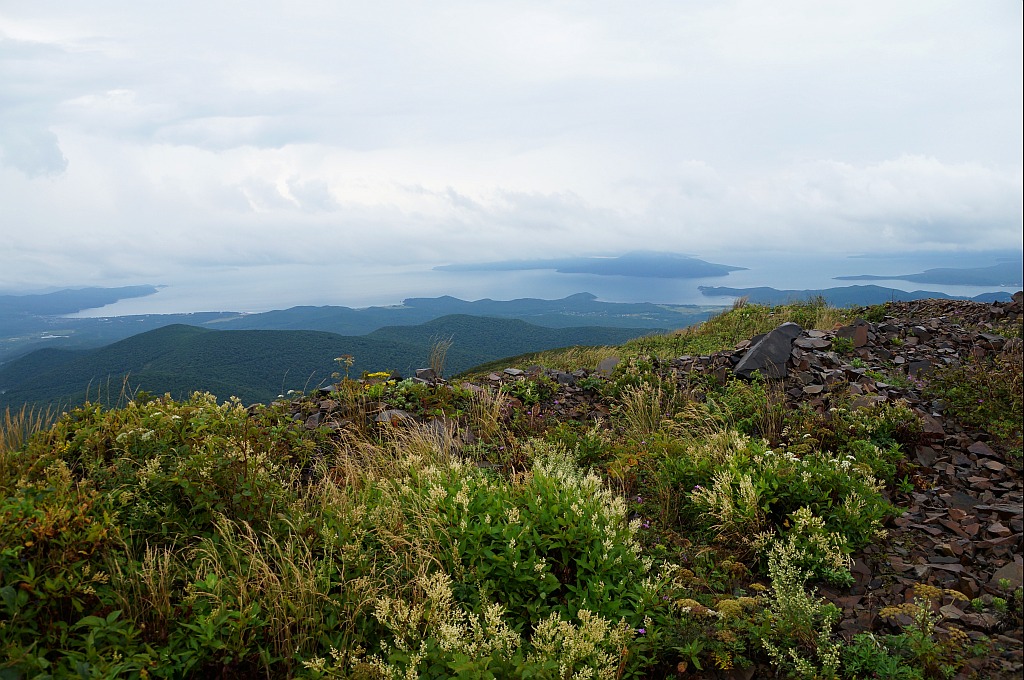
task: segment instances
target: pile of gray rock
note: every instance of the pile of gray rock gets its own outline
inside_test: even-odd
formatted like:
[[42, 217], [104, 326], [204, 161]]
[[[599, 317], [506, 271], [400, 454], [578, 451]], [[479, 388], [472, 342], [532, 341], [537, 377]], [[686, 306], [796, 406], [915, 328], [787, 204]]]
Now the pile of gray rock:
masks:
[[847, 636], [885, 626], [878, 616], [880, 608], [911, 600], [915, 584], [926, 583], [962, 593], [969, 601], [947, 596], [940, 605], [942, 620], [956, 622], [976, 641], [994, 640], [1006, 649], [1002, 658], [977, 661], [981, 675], [1019, 672], [1024, 666], [1020, 627], [1005, 631], [1006, 618], [992, 614], [992, 599], [1011, 599], [1010, 592], [1024, 584], [1024, 492], [1019, 461], [1007, 460], [984, 431], [965, 431], [940, 401], [928, 401], [922, 390], [930, 373], [939, 367], [1006, 352], [1021, 354], [1021, 339], [1008, 339], [995, 332], [1001, 324], [1019, 322], [1024, 312], [1024, 295], [1017, 293], [1009, 303], [984, 304], [958, 301], [934, 300], [891, 304], [886, 318], [873, 323], [860, 318], [852, 324], [829, 330], [805, 330], [789, 322], [764, 335], [739, 344], [733, 351], [700, 357], [681, 357], [671, 362], [681, 382], [696, 372], [725, 380], [730, 372], [749, 379], [757, 372], [769, 379], [781, 380], [790, 406], [804, 403], [824, 410], [835, 395], [846, 397], [854, 408], [898, 400], [910, 405], [920, 417], [924, 432], [914, 451], [916, 489], [893, 500], [906, 511], [892, 522], [888, 541], [867, 547], [856, 559], [853, 572], [857, 582], [847, 591], [825, 587], [822, 593], [845, 610], [841, 629]]

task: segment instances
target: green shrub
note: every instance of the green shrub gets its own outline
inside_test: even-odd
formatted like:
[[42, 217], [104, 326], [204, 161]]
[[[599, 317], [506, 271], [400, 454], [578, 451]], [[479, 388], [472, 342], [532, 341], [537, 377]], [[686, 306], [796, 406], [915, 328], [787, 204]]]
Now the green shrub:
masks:
[[579, 465], [584, 468], [601, 466], [608, 462], [613, 453], [613, 441], [604, 428], [600, 424], [588, 425], [578, 422], [559, 422], [545, 433], [545, 439], [554, 445], [572, 452]]
[[[848, 355], [852, 353], [855, 347], [852, 339], [837, 336], [832, 339], [832, 349], [839, 354], [844, 355]], [[850, 361], [851, 365], [855, 365], [855, 361], [859, 362], [863, 367], [863, 361], [859, 359], [854, 359]]]
[[875, 324], [884, 321], [888, 308], [886, 304], [877, 304], [868, 307], [864, 312], [864, 319]]
[[808, 575], [800, 569], [801, 550], [791, 543], [775, 543], [768, 553], [768, 569], [772, 584], [768, 609], [774, 622], [769, 635], [762, 640], [762, 645], [776, 665], [793, 676], [810, 679], [835, 677], [840, 663], [840, 645], [832, 640], [832, 627], [839, 616], [839, 609], [807, 593], [804, 588]]
[[765, 379], [759, 374], [755, 374], [754, 380], [746, 381], [736, 378], [731, 379], [723, 386], [707, 395], [707, 401], [711, 412], [730, 423], [739, 431], [750, 436], [763, 438], [773, 443], [778, 442], [782, 433], [786, 412], [785, 396], [780, 382]]
[[473, 394], [461, 387], [441, 383], [435, 384], [422, 383], [410, 378], [398, 381], [386, 378], [390, 373], [370, 374], [377, 377], [364, 384], [365, 393], [368, 398], [377, 400], [391, 408], [403, 410], [417, 417], [432, 417], [449, 416], [458, 417], [471, 407]]
[[532, 472], [519, 485], [488, 478], [461, 465], [437, 470], [419, 481], [418, 494], [429, 499], [429, 511], [446, 530], [439, 540], [444, 568], [453, 576], [460, 597], [476, 598], [481, 590], [496, 599], [507, 611], [517, 631], [528, 630], [555, 612], [572, 621], [583, 608], [616, 621], [620, 616], [636, 617], [630, 603], [637, 598], [650, 564], [642, 559], [623, 501], [607, 490], [596, 475], [583, 472], [567, 452], [539, 441], [528, 444], [528, 455], [534, 459]]
[[557, 386], [551, 379], [544, 376], [531, 377], [508, 383], [502, 386], [502, 391], [510, 397], [517, 399], [527, 408], [535, 406], [551, 398], [557, 390]]
[[1022, 447], [1022, 422], [1024, 418], [1024, 357], [1018, 343], [1016, 350], [1004, 352], [989, 359], [971, 359], [960, 365], [951, 365], [937, 370], [930, 378], [927, 393], [930, 397], [944, 400], [949, 411], [968, 427], [985, 430], [995, 435], [997, 442], [1019, 458]]
[[954, 625], [946, 624], [944, 631], [936, 628], [942, 617], [936, 610], [944, 597], [966, 602], [966, 596], [955, 590], [944, 590], [931, 585], [921, 584], [914, 587], [914, 599], [902, 604], [883, 608], [879, 613], [883, 619], [900, 620], [910, 620], [898, 634], [885, 636], [880, 639], [889, 655], [900, 658], [905, 666], [919, 671], [919, 677], [952, 677], [962, 665], [969, 652], [967, 634]]
[[885, 403], [865, 408], [851, 409], [843, 403], [846, 399], [838, 399], [839, 404], [823, 412], [817, 412], [805, 404], [787, 414], [783, 438], [789, 450], [801, 454], [813, 451], [832, 451], [851, 457], [859, 464], [868, 466], [873, 476], [889, 484], [893, 483], [905, 458], [904, 452], [913, 448], [919, 439], [922, 431], [920, 420], [911, 408], [904, 403]]
[[906, 660], [900, 656], [893, 654], [883, 640], [871, 633], [861, 633], [854, 636], [851, 644], [844, 648], [842, 655], [844, 676], [850, 678], [872, 677], [882, 680], [924, 680], [924, 676], [920, 670], [907, 665]]
[[[880, 487], [867, 466], [859, 464], [851, 457], [815, 451], [800, 457], [788, 452], [768, 449], [764, 443], [746, 440], [725, 450], [714, 466], [715, 471], [710, 478], [695, 484], [686, 496], [700, 517], [698, 523], [737, 549], [755, 551], [764, 539], [753, 540], [756, 535], [775, 532], [784, 537], [801, 526], [810, 533], [806, 540], [819, 546], [808, 566], [817, 576], [839, 582], [847, 581], [850, 573], [842, 567], [836, 554], [847, 555], [855, 549], [866, 544], [881, 531], [882, 521], [895, 510], [882, 496]], [[799, 513], [808, 513], [815, 520], [797, 521]], [[677, 465], [676, 471], [686, 469]]]

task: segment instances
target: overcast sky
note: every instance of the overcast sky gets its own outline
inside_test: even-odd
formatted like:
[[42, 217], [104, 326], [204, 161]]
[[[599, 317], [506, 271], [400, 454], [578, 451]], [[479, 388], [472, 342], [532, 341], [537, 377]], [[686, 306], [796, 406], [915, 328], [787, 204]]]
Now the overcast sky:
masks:
[[840, 0], [579, 2], [210, 0], [112, 1], [0, 0], [0, 289], [169, 282], [195, 268], [251, 267], [272, 264], [432, 264], [659, 249], [707, 256], [733, 247], [799, 249], [837, 253], [1012, 249], [1022, 248], [1022, 3], [1016, 0]]

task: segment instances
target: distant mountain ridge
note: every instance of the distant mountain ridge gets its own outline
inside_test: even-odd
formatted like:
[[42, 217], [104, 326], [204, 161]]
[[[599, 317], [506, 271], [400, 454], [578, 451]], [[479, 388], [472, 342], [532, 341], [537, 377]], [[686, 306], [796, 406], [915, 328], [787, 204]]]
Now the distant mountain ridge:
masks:
[[0, 317], [11, 314], [53, 315], [74, 313], [80, 311], [104, 306], [122, 299], [147, 296], [157, 292], [157, 287], [149, 285], [140, 285], [114, 288], [93, 287], [74, 289], [64, 289], [48, 293], [19, 295], [0, 294]]
[[346, 336], [320, 331], [244, 330], [219, 330], [176, 324], [141, 333], [101, 348], [85, 350], [42, 349], [0, 367], [0, 408], [28, 403], [70, 405], [90, 399], [116, 401], [126, 378], [131, 388], [180, 397], [197, 390], [212, 392], [222, 399], [235, 395], [247, 403], [268, 402], [287, 389], [304, 391], [329, 381], [332, 372], [340, 369], [333, 359], [346, 353], [355, 357], [351, 373], [357, 377], [362, 370], [392, 369], [408, 377], [416, 368], [426, 367], [432, 342], [450, 339], [454, 342], [447, 355], [446, 375], [452, 375], [483, 363], [511, 355], [575, 345], [616, 345], [653, 331], [649, 329], [582, 327], [555, 329], [533, 325], [517, 319], [501, 319], [451, 314], [420, 325], [385, 327], [363, 336]]
[[902, 280], [920, 283], [945, 284], [952, 285], [1013, 286], [1020, 288], [1024, 285], [1024, 263], [1020, 260], [999, 263], [991, 266], [968, 268], [952, 268], [948, 267], [928, 269], [923, 272], [914, 274], [837, 276], [834, 280]]
[[916, 291], [910, 292], [873, 285], [856, 285], [823, 289], [781, 290], [769, 287], [734, 288], [726, 287], [700, 287], [701, 294], [711, 297], [719, 296], [746, 297], [751, 303], [770, 305], [777, 305], [806, 300], [813, 297], [823, 297], [828, 304], [839, 307], [881, 304], [892, 301], [908, 301], [924, 299], [948, 299], [971, 300], [979, 302], [1011, 301], [1011, 294], [1002, 292], [986, 293], [970, 298], [962, 296], [954, 296], [932, 291]]
[[439, 271], [518, 271], [548, 269], [567, 274], [577, 273], [604, 276], [621, 276], [647, 278], [663, 278], [686, 279], [725, 276], [731, 271], [737, 271], [747, 269], [742, 267], [712, 263], [690, 256], [674, 253], [643, 251], [636, 251], [613, 257], [574, 257], [543, 259], [498, 261], [494, 262], [452, 264], [433, 267]]
[[173, 324], [182, 324], [220, 330], [316, 330], [352, 336], [366, 334], [383, 327], [397, 325], [413, 326], [450, 314], [464, 314], [502, 318], [517, 318], [546, 328], [567, 328], [584, 326], [657, 329], [686, 327], [702, 321], [721, 308], [710, 305], [663, 305], [648, 303], [616, 303], [599, 301], [591, 293], [579, 293], [561, 299], [549, 300], [526, 298], [503, 301], [484, 299], [470, 302], [447, 296], [436, 298], [407, 298], [401, 305], [355, 309], [341, 306], [301, 307], [251, 314], [232, 312], [208, 312], [164, 315], [160, 314], [98, 318], [67, 318], [59, 315], [16, 313], [0, 314], [0, 365], [36, 349], [52, 347], [83, 349], [103, 346], [136, 334]]

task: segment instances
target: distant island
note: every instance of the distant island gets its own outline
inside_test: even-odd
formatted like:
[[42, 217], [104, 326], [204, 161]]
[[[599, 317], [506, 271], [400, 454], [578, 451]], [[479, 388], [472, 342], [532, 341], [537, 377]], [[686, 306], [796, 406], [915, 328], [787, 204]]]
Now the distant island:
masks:
[[101, 287], [92, 287], [72, 289], [64, 289], [48, 293], [19, 295], [11, 294], [0, 294], [0, 316], [25, 314], [36, 315], [55, 315], [72, 314], [83, 310], [102, 307], [124, 299], [148, 296], [158, 292], [158, 288], [149, 284], [111, 288]]
[[713, 263], [681, 254], [660, 252], [637, 251], [614, 257], [579, 257], [488, 262], [482, 263], [452, 264], [433, 267], [438, 271], [466, 272], [473, 271], [504, 271], [553, 270], [559, 273], [656, 278], [688, 279], [725, 276], [730, 272], [747, 269], [742, 267]]
[[735, 288], [725, 287], [698, 287], [702, 294], [709, 297], [727, 296], [736, 297], [746, 297], [750, 303], [769, 305], [778, 305], [801, 301], [816, 297], [822, 297], [828, 304], [839, 307], [880, 304], [892, 301], [908, 301], [933, 298], [970, 300], [981, 302], [1010, 301], [1011, 295], [1005, 292], [993, 292], [981, 294], [973, 297], [954, 296], [932, 291], [906, 291], [873, 285], [857, 285], [824, 289], [783, 290], [767, 287]]
[[963, 268], [933, 268], [920, 273], [892, 275], [859, 275], [834, 277], [835, 280], [861, 281], [878, 280], [902, 280], [914, 282], [948, 285], [968, 285], [1014, 287], [1021, 288], [1024, 284], [1024, 262], [1016, 260], [985, 267]]

